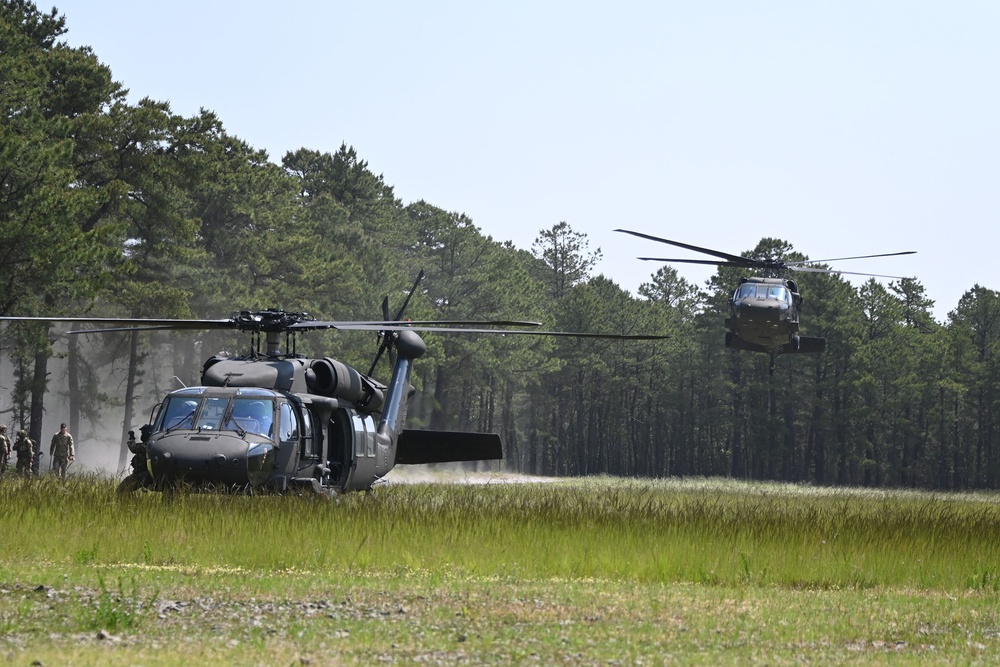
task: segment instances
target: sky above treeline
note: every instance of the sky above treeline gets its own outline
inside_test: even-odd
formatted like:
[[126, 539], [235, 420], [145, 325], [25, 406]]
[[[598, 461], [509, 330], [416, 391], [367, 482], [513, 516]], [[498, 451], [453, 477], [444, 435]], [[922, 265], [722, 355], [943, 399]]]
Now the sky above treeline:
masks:
[[[836, 263], [834, 268], [919, 278], [942, 321], [974, 284], [1000, 290], [995, 270], [1000, 206], [1000, 3], [866, 2], [813, 3], [669, 2], [343, 3], [317, 0], [138, 3], [121, 0], [64, 0], [55, 6], [66, 16], [69, 45], [89, 45], [137, 101], [143, 97], [170, 102], [174, 111], [188, 116], [203, 108], [217, 112], [228, 131], [280, 161], [285, 153], [302, 147], [332, 153], [343, 143], [354, 147], [406, 204], [421, 199], [446, 210], [465, 213], [488, 235], [529, 250], [538, 233], [564, 220], [603, 253], [596, 270], [633, 293], [659, 268], [636, 256], [700, 257], [612, 231], [622, 227], [736, 254], [749, 250], [763, 237], [781, 238], [812, 259], [916, 250], [917, 255]], [[714, 269], [677, 264], [681, 276], [701, 285]]]

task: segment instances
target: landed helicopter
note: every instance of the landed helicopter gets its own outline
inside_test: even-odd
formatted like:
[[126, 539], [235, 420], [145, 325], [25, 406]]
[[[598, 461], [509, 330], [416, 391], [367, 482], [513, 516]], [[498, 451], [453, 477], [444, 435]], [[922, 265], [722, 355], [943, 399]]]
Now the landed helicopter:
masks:
[[742, 268], [762, 273], [762, 276], [743, 277], [729, 300], [730, 316], [725, 321], [725, 344], [727, 348], [765, 353], [770, 356], [769, 372], [773, 375], [775, 356], [782, 354], [825, 352], [826, 338], [807, 336], [799, 334], [802, 298], [795, 281], [787, 277], [788, 271], [857, 275], [899, 279], [903, 277], [829, 269], [808, 265], [827, 262], [915, 254], [911, 251], [830, 259], [786, 262], [776, 258], [754, 259], [696, 246], [624, 229], [615, 231], [713, 256], [716, 260], [639, 257], [646, 261], [691, 263]]
[[[251, 334], [251, 351], [239, 357], [212, 356], [203, 364], [201, 385], [172, 390], [154, 410], [151, 422], [143, 428], [146, 474], [138, 474], [123, 490], [143, 486], [162, 489], [184, 484], [230, 489], [285, 491], [300, 489], [326, 493], [369, 490], [396, 465], [502, 459], [502, 442], [498, 434], [404, 429], [408, 400], [415, 390], [409, 383], [413, 364], [427, 349], [418, 332], [559, 336], [651, 341], [665, 336], [557, 332], [520, 329], [474, 327], [539, 326], [533, 322], [499, 321], [408, 321], [401, 319], [417, 283], [394, 318], [389, 318], [388, 299], [383, 302], [383, 321], [319, 321], [304, 313], [291, 313], [280, 310], [244, 311], [220, 320], [27, 317], [0, 317], [0, 320], [107, 325], [111, 327], [71, 332], [76, 334], [118, 331], [233, 329]], [[382, 340], [368, 374], [332, 358], [308, 358], [295, 352], [296, 334], [320, 329], [376, 331]], [[388, 351], [392, 370], [388, 386], [371, 378], [383, 353]]]

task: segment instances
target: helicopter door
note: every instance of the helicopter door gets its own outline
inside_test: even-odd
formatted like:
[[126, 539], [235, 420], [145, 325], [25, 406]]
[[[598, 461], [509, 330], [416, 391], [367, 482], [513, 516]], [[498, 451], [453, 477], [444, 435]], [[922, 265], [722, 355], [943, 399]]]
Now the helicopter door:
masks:
[[[327, 464], [331, 471], [331, 483], [340, 486], [344, 485], [353, 467], [354, 447], [353, 428], [350, 413], [344, 409], [336, 409], [330, 416], [327, 430], [328, 436]], [[319, 430], [316, 437], [320, 435]]]

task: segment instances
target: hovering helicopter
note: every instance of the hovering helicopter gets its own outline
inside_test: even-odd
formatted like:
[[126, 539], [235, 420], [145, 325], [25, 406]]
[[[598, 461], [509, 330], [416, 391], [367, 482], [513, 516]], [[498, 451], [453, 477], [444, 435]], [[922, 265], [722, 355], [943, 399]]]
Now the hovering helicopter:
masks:
[[807, 336], [799, 334], [802, 298], [795, 281], [786, 276], [790, 271], [857, 275], [901, 279], [903, 277], [828, 269], [807, 265], [825, 262], [916, 254], [911, 251], [831, 259], [786, 262], [777, 258], [754, 259], [696, 246], [624, 229], [615, 231], [713, 256], [720, 259], [714, 260], [639, 257], [646, 261], [675, 262], [736, 267], [761, 272], [762, 276], [742, 277], [729, 302], [730, 316], [725, 321], [726, 329], [725, 342], [726, 348], [767, 353], [770, 357], [769, 373], [773, 374], [775, 357], [780, 354], [807, 353], [820, 353], [826, 350], [826, 338]]
[[[233, 329], [251, 334], [251, 350], [239, 357], [212, 356], [203, 365], [201, 385], [172, 390], [153, 411], [145, 449], [148, 476], [142, 475], [143, 485], [163, 489], [183, 482], [229, 489], [310, 490], [323, 493], [369, 490], [396, 465], [502, 459], [502, 442], [498, 434], [404, 429], [408, 399], [415, 389], [409, 384], [413, 362], [425, 353], [426, 345], [417, 332], [558, 336], [631, 340], [655, 340], [665, 336], [580, 333], [474, 327], [540, 326], [534, 322], [500, 321], [406, 321], [401, 318], [423, 272], [394, 318], [389, 317], [388, 298], [382, 302], [383, 321], [319, 321], [304, 313], [291, 313], [280, 310], [244, 311], [226, 319], [206, 320], [103, 318], [0, 317], [0, 321], [65, 322], [113, 327], [70, 332], [75, 334], [143, 330], [190, 330]], [[295, 338], [298, 333], [326, 329], [379, 332], [381, 343], [368, 374], [330, 357], [308, 358], [295, 352]], [[392, 369], [388, 386], [371, 378], [379, 361], [388, 350]]]

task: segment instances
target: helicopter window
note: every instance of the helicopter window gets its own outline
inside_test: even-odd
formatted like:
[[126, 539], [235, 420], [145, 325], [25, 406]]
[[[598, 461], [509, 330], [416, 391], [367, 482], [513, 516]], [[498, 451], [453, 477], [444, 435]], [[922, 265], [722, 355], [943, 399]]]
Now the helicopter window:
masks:
[[301, 410], [303, 456], [314, 458], [319, 458], [321, 455], [321, 441], [319, 437], [314, 437], [312, 416], [308, 409]]
[[747, 298], [752, 298], [755, 293], [755, 285], [751, 283], [743, 283], [739, 288], [736, 298], [739, 300]]
[[368, 440], [368, 429], [365, 428], [365, 421], [361, 415], [351, 415], [351, 421], [354, 422], [354, 452], [355, 456], [365, 456], [365, 445]]
[[177, 396], [173, 396], [168, 398], [166, 405], [161, 413], [162, 417], [155, 430], [157, 431], [181, 428], [193, 428], [194, 420], [194, 415], [197, 410], [199, 402], [191, 397]]
[[288, 442], [296, 440], [298, 435], [297, 421], [291, 404], [286, 403], [282, 403], [280, 407], [279, 426], [279, 442]]
[[226, 424], [226, 428], [254, 433], [267, 437], [271, 437], [271, 429], [273, 418], [273, 400], [256, 398], [234, 398], [231, 415]]
[[775, 286], [773, 285], [768, 288], [768, 298], [782, 301], [786, 301], [786, 291], [784, 287], [780, 286]]
[[312, 418], [311, 414], [308, 410], [303, 410], [302, 413], [303, 437], [310, 440], [313, 436]]
[[222, 398], [214, 397], [205, 399], [197, 424], [198, 429], [215, 430], [220, 428], [223, 416], [228, 405], [228, 398]]

